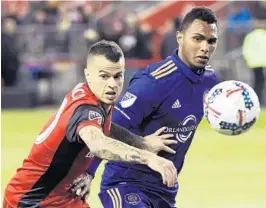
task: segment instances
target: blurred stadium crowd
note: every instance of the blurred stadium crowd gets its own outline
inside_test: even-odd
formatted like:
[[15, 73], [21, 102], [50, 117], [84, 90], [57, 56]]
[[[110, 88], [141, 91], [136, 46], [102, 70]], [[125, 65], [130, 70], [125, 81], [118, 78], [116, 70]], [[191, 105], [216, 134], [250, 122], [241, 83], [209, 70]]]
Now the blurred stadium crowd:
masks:
[[[1, 34], [2, 42], [1, 47], [2, 51], [1, 55], [2, 59], [1, 75], [2, 81], [2, 107], [30, 107], [43, 104], [54, 104], [60, 101], [65, 92], [82, 79], [82, 75], [87, 51], [91, 45], [101, 39], [111, 40], [117, 42], [123, 50], [127, 60], [133, 60], [126, 65], [128, 70], [126, 80], [128, 80], [134, 71], [139, 70], [147, 63], [169, 56], [177, 46], [175, 34], [184, 13], [200, 2], [187, 1], [182, 3], [183, 8], [182, 12], [177, 12], [175, 16], [164, 17], [163, 22], [157, 25], [151, 24], [147, 21], [142, 21], [146, 17], [164, 8], [167, 2], [150, 2], [88, 1], [1, 1], [1, 18], [2, 26]], [[219, 21], [220, 39], [218, 48], [212, 64], [217, 71], [220, 79], [238, 79], [254, 86], [256, 91], [259, 95], [262, 103], [265, 96], [264, 72], [266, 65], [265, 51], [266, 47], [266, 28], [266, 1], [242, 2], [220, 2], [213, 1], [212, 7], [217, 14]], [[250, 53], [245, 58], [244, 48], [248, 51], [253, 51], [249, 45], [255, 45], [247, 42], [246, 47], [241, 47], [245, 42], [245, 37], [256, 29], [262, 30], [261, 40], [251, 38], [259, 43], [261, 49], [255, 48], [259, 52], [254, 57], [263, 56], [258, 63], [250, 59]], [[20, 100], [20, 103], [14, 102], [15, 98]]]

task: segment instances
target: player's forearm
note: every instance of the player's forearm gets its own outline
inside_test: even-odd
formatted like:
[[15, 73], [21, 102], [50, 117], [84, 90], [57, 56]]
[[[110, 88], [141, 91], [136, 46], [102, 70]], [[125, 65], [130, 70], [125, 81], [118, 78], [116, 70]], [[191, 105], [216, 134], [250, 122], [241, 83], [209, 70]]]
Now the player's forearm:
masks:
[[111, 138], [104, 138], [104, 140], [101, 144], [104, 146], [96, 148], [92, 151], [94, 155], [95, 155], [104, 159], [109, 160], [116, 161], [120, 161], [136, 163], [143, 164], [147, 164], [147, 154], [145, 154], [143, 150], [137, 149], [133, 147], [119, 141], [115, 140]]
[[147, 164], [148, 162], [149, 155], [150, 153], [146, 151], [135, 148], [124, 143], [105, 136], [102, 132], [96, 130], [96, 131], [85, 127], [81, 129], [79, 133], [84, 142], [86, 143], [90, 150], [94, 155], [103, 159], [115, 161], [120, 161], [137, 163], [142, 164]]
[[130, 132], [126, 129], [112, 122], [111, 124], [110, 137], [111, 137], [122, 142], [140, 149], [144, 149], [147, 150], [148, 148], [148, 146], [145, 139], [143, 137], [139, 136], [136, 135]]

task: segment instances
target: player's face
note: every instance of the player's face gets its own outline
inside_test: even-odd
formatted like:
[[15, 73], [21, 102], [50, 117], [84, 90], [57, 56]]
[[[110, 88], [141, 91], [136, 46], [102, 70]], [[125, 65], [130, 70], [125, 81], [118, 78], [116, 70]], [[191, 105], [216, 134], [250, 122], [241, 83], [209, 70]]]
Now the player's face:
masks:
[[125, 61], [123, 56], [117, 63], [112, 62], [108, 60], [103, 56], [93, 56], [87, 65], [87, 69], [85, 69], [85, 75], [89, 86], [92, 91], [99, 100], [104, 104], [111, 105], [115, 103], [121, 93], [123, 87], [124, 79], [124, 74], [125, 68], [124, 70]]
[[210, 24], [201, 20], [196, 19], [192, 23], [184, 32], [176, 34], [179, 42], [180, 58], [191, 68], [201, 68], [205, 67], [208, 63], [217, 46], [218, 30], [216, 23]]

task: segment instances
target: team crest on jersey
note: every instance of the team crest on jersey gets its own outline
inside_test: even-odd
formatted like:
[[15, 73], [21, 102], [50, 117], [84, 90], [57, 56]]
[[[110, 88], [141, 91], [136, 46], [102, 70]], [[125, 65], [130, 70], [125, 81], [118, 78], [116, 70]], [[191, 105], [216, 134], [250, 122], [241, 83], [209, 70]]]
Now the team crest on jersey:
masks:
[[141, 199], [138, 194], [134, 193], [129, 193], [131, 194], [126, 194], [125, 196], [125, 200], [128, 204], [132, 205], [136, 205], [140, 203], [141, 201]]
[[101, 114], [95, 111], [89, 111], [89, 120], [92, 121], [96, 120], [100, 126], [102, 123], [102, 118]]
[[127, 92], [125, 93], [127, 94], [125, 94], [120, 102], [120, 103], [123, 108], [127, 108], [134, 104], [135, 100], [136, 102], [137, 96], [134, 95], [134, 94]]
[[179, 122], [178, 126], [176, 127], [165, 127], [167, 128], [163, 131], [166, 133], [174, 133], [178, 142], [184, 143], [192, 137], [197, 128], [198, 124], [196, 116], [195, 116], [191, 114], [189, 115], [182, 120], [184, 121]]

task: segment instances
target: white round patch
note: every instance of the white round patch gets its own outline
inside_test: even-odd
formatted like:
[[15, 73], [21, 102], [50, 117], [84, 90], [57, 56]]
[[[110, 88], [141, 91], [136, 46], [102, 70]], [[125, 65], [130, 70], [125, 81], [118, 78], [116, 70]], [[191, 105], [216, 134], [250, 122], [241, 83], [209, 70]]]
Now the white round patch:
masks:
[[135, 193], [129, 193], [131, 194], [126, 194], [125, 196], [125, 200], [128, 204], [132, 205], [136, 205], [140, 203], [141, 201], [141, 199], [139, 195]]

